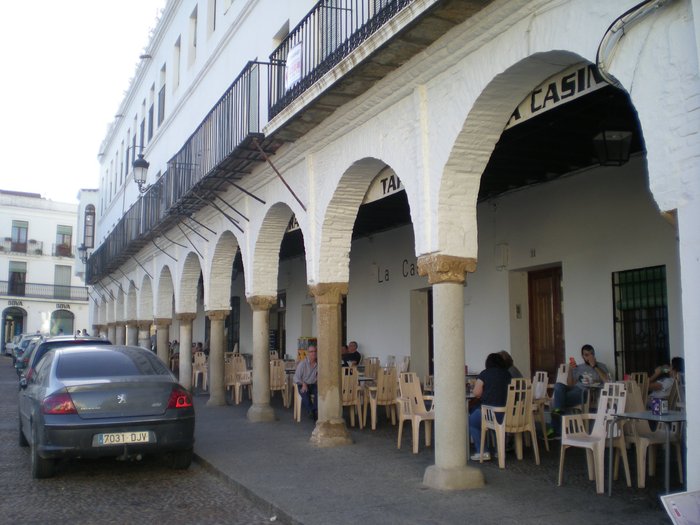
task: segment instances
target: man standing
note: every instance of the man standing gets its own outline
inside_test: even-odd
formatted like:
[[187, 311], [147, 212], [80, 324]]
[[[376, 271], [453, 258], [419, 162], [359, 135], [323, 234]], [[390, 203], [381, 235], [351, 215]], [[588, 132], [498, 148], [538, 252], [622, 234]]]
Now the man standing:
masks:
[[294, 377], [294, 381], [300, 393], [302, 404], [309, 414], [312, 419], [317, 420], [317, 377], [318, 373], [317, 366], [317, 348], [311, 344], [307, 350], [307, 357], [299, 363], [296, 369]]

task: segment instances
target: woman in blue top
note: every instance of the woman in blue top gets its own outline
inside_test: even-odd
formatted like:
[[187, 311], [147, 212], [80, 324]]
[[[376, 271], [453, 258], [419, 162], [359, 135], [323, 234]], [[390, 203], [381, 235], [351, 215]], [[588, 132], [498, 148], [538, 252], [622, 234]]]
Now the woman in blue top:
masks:
[[[502, 356], [497, 353], [492, 353], [486, 358], [485, 369], [478, 376], [473, 392], [480, 402], [469, 415], [469, 433], [473, 440], [476, 452], [471, 456], [471, 460], [478, 461], [482, 458], [480, 447], [481, 435], [481, 404], [499, 407], [505, 406], [507, 401], [508, 389], [511, 379], [507, 366]], [[483, 460], [487, 461], [491, 459], [487, 441], [483, 455]], [[503, 414], [496, 415], [502, 419]]]

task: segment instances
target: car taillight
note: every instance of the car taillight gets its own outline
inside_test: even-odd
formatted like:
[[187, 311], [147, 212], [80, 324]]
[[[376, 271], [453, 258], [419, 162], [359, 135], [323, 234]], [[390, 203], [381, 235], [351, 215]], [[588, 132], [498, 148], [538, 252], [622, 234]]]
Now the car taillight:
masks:
[[25, 377], [27, 381], [29, 381], [33, 375], [34, 368], [31, 368], [26, 372]]
[[175, 387], [171, 392], [168, 404], [168, 409], [175, 409], [192, 407], [192, 399], [191, 394], [187, 391], [181, 388]]
[[45, 398], [42, 403], [42, 412], [45, 414], [76, 414], [77, 411], [70, 395], [66, 392], [60, 392], [51, 395]]

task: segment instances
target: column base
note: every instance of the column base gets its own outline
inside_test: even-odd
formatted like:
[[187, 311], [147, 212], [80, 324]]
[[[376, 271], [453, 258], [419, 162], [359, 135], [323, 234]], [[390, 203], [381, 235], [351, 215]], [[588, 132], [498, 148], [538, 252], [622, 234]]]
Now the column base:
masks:
[[[221, 406], [226, 405], [226, 401], [224, 396], [222, 395], [218, 395], [210, 394], [209, 400], [207, 401], [206, 406]], [[211, 386], [210, 389], [211, 391]]]
[[436, 465], [431, 465], [426, 470], [424, 474], [423, 483], [427, 487], [440, 490], [460, 490], [481, 488], [485, 486], [485, 480], [482, 471], [478, 468], [466, 466], [455, 468], [441, 468]]
[[246, 416], [249, 421], [254, 422], [271, 422], [276, 420], [274, 409], [268, 404], [253, 404], [249, 409]]
[[321, 448], [326, 448], [349, 445], [353, 443], [343, 419], [332, 419], [334, 420], [318, 421], [311, 435], [310, 442], [314, 445]]

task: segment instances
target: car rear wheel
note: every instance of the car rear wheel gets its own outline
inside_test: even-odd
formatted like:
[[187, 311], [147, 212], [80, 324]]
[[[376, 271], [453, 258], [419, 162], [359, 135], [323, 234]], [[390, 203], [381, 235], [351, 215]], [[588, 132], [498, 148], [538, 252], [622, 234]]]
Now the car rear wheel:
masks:
[[21, 424], [21, 420], [20, 419], [19, 426], [19, 436], [18, 443], [19, 441], [19, 446], [24, 447], [30, 446], [29, 445], [29, 443], [24, 434], [22, 430]]
[[191, 464], [193, 456], [193, 452], [194, 451], [191, 449], [173, 452], [170, 453], [170, 467], [177, 470], [181, 470], [188, 469]]
[[53, 459], [42, 458], [39, 454], [38, 449], [38, 438], [36, 430], [32, 434], [33, 438], [31, 444], [30, 457], [31, 455], [31, 473], [33, 478], [38, 479], [48, 478], [54, 476], [54, 468], [55, 464]]

